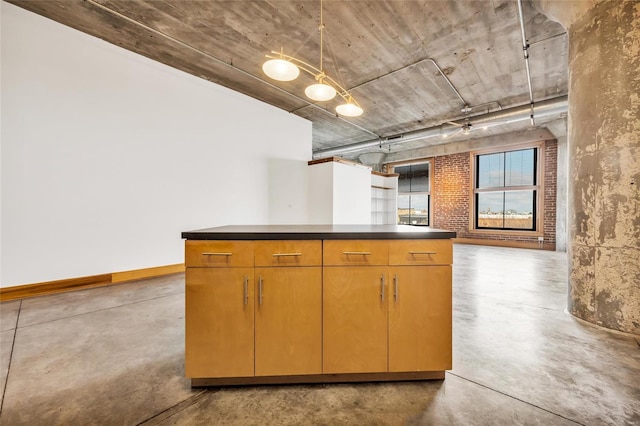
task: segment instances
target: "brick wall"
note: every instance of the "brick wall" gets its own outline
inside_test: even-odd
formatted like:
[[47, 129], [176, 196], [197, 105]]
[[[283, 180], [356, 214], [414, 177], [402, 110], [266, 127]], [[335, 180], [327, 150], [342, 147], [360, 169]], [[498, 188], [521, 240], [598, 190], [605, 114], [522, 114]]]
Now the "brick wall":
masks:
[[556, 221], [556, 205], [557, 183], [557, 140], [546, 141], [545, 145], [544, 182], [544, 240], [555, 245]]
[[468, 238], [469, 213], [470, 209], [469, 200], [470, 174], [469, 153], [462, 153], [446, 156], [434, 157], [434, 165], [432, 195], [433, 221], [433, 227], [455, 231], [460, 238]]
[[[498, 240], [533, 243], [538, 244], [538, 236], [508, 235], [501, 233], [469, 233], [470, 217], [473, 213], [470, 205], [469, 194], [471, 182], [470, 169], [470, 152], [434, 157], [434, 165], [432, 195], [433, 220], [432, 227], [456, 231], [459, 238]], [[545, 247], [552, 249], [555, 245], [556, 202], [557, 148], [557, 142], [554, 140], [545, 142], [544, 152], [540, 160], [544, 161], [544, 203], [543, 222]]]

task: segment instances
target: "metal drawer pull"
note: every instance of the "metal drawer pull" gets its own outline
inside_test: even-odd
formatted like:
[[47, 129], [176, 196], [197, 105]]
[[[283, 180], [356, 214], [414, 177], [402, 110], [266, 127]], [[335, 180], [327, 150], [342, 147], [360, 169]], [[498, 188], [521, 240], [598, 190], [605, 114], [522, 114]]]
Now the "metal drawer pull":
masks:
[[341, 252], [345, 255], [371, 255], [371, 252], [364, 252], [346, 251]]
[[276, 257], [293, 256], [302, 256], [302, 253], [297, 252], [295, 253], [274, 253], [273, 256]]
[[205, 252], [201, 254], [204, 256], [231, 256], [234, 254], [230, 252]]
[[409, 251], [409, 254], [413, 255], [426, 254], [426, 255], [437, 254], [437, 252], [425, 251]]
[[249, 300], [248, 293], [248, 281], [249, 279], [247, 275], [245, 275], [244, 280], [244, 304], [247, 305]]
[[399, 296], [398, 282], [398, 278], [396, 273], [394, 276], [394, 300], [397, 304]]
[[263, 299], [263, 294], [262, 287], [263, 281], [262, 276], [259, 276], [259, 304], [262, 305]]
[[381, 291], [380, 295], [381, 297], [381, 301], [384, 302], [385, 284], [385, 277], [383, 273], [381, 276]]

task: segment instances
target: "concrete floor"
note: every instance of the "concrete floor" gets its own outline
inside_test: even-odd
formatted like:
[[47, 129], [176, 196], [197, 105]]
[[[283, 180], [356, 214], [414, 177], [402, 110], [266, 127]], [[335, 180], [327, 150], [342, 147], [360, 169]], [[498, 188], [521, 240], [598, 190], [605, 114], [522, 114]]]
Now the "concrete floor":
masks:
[[444, 381], [372, 384], [268, 386], [192, 389], [183, 375], [184, 276], [178, 275], [56, 295], [6, 302], [0, 304], [0, 388], [2, 392], [1, 425], [32, 424], [164, 424], [434, 424], [438, 425], [531, 424], [585, 424], [640, 425], [640, 337], [607, 331], [579, 321], [566, 314], [566, 254], [531, 250], [456, 245], [454, 251], [454, 365]]

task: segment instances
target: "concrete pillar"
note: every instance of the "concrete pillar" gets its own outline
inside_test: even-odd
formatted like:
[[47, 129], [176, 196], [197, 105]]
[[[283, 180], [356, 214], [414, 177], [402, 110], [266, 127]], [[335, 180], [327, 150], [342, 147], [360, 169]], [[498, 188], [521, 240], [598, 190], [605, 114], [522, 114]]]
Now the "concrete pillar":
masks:
[[569, 36], [569, 89], [568, 138], [569, 181], [568, 192], [569, 236], [568, 242], [569, 274], [568, 308], [570, 313], [582, 319], [611, 329], [640, 334], [640, 30], [640, 2], [619, 0], [579, 1], [534, 0], [534, 5], [549, 17], [558, 21], [567, 29]]

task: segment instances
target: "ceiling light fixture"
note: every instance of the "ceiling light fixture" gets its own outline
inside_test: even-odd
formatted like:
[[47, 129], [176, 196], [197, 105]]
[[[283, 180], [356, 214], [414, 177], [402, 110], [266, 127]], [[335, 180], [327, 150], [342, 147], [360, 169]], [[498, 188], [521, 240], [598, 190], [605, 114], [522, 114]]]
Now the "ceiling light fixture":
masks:
[[459, 129], [453, 133], [443, 133], [443, 137], [455, 136], [459, 134], [457, 133], [461, 133], [464, 135], [468, 135], [471, 133], [472, 129], [472, 125], [468, 118], [465, 118], [465, 123], [463, 124], [458, 123], [450, 121], [446, 121], [445, 123], [458, 127], [459, 127]]
[[319, 27], [320, 35], [320, 67], [318, 68], [292, 56], [286, 55], [281, 47], [281, 52], [273, 51], [267, 55], [268, 60], [263, 64], [262, 69], [267, 76], [278, 81], [291, 81], [297, 78], [302, 70], [313, 76], [317, 82], [308, 86], [305, 90], [306, 96], [315, 101], [322, 102], [332, 100], [338, 93], [345, 103], [341, 104], [336, 107], [336, 113], [348, 117], [356, 117], [363, 114], [363, 110], [351, 94], [332, 78], [326, 74], [323, 68], [323, 32], [325, 28], [323, 17], [323, 1], [320, 0], [320, 23]]

